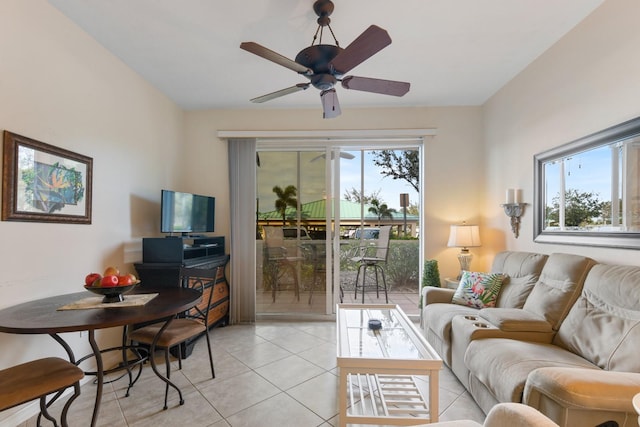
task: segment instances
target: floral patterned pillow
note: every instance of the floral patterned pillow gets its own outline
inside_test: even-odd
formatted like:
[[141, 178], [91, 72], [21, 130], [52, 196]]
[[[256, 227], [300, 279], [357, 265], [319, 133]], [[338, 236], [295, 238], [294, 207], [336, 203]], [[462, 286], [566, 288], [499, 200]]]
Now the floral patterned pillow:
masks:
[[452, 303], [477, 308], [494, 307], [503, 281], [503, 275], [494, 273], [484, 273], [463, 271], [459, 285], [453, 297]]

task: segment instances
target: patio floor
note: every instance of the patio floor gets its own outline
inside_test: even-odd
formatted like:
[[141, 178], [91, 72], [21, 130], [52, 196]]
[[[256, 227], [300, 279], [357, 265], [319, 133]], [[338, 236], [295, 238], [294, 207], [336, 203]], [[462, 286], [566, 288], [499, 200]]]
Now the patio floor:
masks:
[[[310, 291], [306, 290], [300, 290], [299, 300], [293, 290], [288, 289], [277, 291], [274, 303], [271, 290], [258, 290], [256, 294], [256, 312], [259, 314], [285, 314], [289, 313], [310, 314], [326, 314], [325, 305], [326, 293], [323, 291], [314, 291], [310, 299]], [[417, 290], [414, 292], [388, 292], [388, 298], [390, 303], [399, 305], [407, 315], [419, 317], [420, 311], [418, 306], [419, 302], [419, 295]], [[375, 290], [368, 290], [365, 294], [365, 303], [386, 303], [383, 291], [377, 299]], [[357, 300], [354, 296], [354, 290], [345, 288], [343, 302], [346, 303], [362, 303], [362, 295], [359, 290]]]

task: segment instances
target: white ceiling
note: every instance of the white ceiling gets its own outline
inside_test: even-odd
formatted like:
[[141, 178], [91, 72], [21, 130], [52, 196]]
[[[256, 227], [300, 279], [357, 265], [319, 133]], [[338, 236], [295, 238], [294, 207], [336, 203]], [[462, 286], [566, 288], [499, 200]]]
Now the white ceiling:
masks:
[[[311, 0], [48, 0], [60, 11], [184, 109], [233, 108], [321, 108], [318, 90], [312, 88], [261, 104], [252, 104], [248, 99], [308, 81], [295, 72], [240, 49], [241, 41], [254, 41], [291, 59], [301, 50], [310, 45], [317, 26]], [[604, 0], [333, 0], [336, 8], [331, 16], [331, 26], [340, 45], [345, 47], [372, 23], [388, 30], [393, 43], [352, 70], [350, 75], [405, 81], [411, 82], [411, 91], [402, 98], [336, 88], [343, 111], [352, 106], [429, 106], [480, 105], [601, 4]], [[326, 31], [322, 42], [332, 45], [333, 39]]]

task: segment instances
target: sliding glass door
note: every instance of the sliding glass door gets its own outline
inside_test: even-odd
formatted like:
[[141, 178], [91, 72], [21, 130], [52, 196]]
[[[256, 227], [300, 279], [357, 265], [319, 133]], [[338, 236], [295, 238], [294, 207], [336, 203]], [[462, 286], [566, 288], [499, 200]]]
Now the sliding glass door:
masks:
[[[392, 226], [388, 258], [383, 265], [390, 303], [400, 304], [408, 313], [417, 312], [418, 281], [420, 272], [419, 215], [420, 197], [410, 180], [411, 173], [405, 171], [407, 180], [390, 176], [397, 168], [392, 159], [401, 159], [415, 164], [414, 179], [419, 181], [420, 145], [402, 146], [388, 141], [384, 146], [366, 146], [361, 143], [348, 145], [328, 143], [301, 148], [299, 144], [272, 144], [258, 143], [256, 195], [256, 263], [257, 267], [256, 310], [257, 314], [332, 314], [336, 302], [362, 302], [362, 293], [356, 294], [355, 287], [358, 265], [355, 259], [360, 247], [375, 245], [380, 226]], [[385, 295], [372, 292], [365, 294], [365, 301], [386, 303]], [[368, 275], [365, 280], [369, 283], [376, 278]]]

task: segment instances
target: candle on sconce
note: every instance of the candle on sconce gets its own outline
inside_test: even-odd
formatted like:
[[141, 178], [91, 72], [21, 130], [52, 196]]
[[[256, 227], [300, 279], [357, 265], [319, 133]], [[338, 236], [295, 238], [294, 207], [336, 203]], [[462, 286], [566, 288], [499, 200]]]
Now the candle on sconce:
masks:
[[506, 192], [506, 197], [505, 204], [513, 204], [515, 199], [515, 190], [513, 189], [507, 189]]
[[514, 203], [522, 203], [523, 198], [522, 197], [522, 189], [515, 189], [514, 192]]

